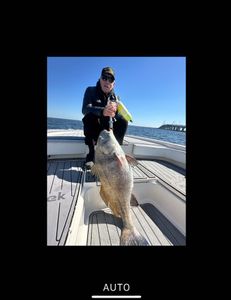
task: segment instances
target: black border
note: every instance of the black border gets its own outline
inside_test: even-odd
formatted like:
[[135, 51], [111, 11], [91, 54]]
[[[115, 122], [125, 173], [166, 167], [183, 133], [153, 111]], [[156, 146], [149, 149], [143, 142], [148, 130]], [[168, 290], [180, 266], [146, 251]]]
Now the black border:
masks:
[[[189, 264], [189, 258], [195, 245], [194, 221], [193, 194], [191, 183], [191, 176], [193, 160], [191, 154], [191, 146], [192, 120], [191, 116], [193, 88], [192, 84], [194, 63], [192, 53], [186, 49], [173, 48], [149, 47], [145, 50], [133, 50], [138, 49], [136, 45], [123, 50], [108, 47], [99, 50], [92, 47], [84, 47], [66, 51], [65, 46], [60, 50], [55, 46], [51, 49], [43, 50], [33, 49], [28, 61], [27, 56], [28, 69], [26, 80], [27, 89], [29, 93], [28, 101], [23, 102], [27, 107], [26, 119], [20, 124], [23, 124], [27, 150], [24, 154], [25, 158], [29, 163], [26, 169], [25, 175], [27, 179], [27, 184], [33, 193], [25, 198], [25, 202], [23, 206], [25, 210], [25, 218], [21, 232], [21, 236], [25, 235], [21, 241], [28, 248], [39, 252], [45, 259], [47, 265], [53, 274], [58, 270], [58, 264], [61, 271], [68, 274], [70, 270], [76, 270], [76, 285], [80, 294], [89, 298], [93, 294], [100, 294], [102, 287], [105, 283], [127, 282], [131, 284], [132, 292], [143, 295], [142, 299], [149, 299], [148, 294], [155, 295], [155, 278], [158, 278], [158, 290], [163, 289], [166, 293], [166, 279], [169, 290], [175, 290], [173, 283], [176, 276], [181, 274], [180, 286], [184, 286], [186, 269]], [[186, 102], [186, 113], [187, 137], [186, 142], [187, 158], [187, 246], [171, 247], [118, 247], [58, 247], [46, 246], [46, 164], [47, 96], [47, 56], [186, 56], [186, 91], [187, 95]], [[28, 123], [30, 128], [30, 134], [28, 130]]]

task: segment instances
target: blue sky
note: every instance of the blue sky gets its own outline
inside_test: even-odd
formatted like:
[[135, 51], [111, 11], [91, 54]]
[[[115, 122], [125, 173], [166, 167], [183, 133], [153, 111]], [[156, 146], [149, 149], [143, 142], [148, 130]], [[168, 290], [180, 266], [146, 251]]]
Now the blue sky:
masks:
[[47, 113], [48, 117], [55, 117], [76, 120], [80, 120], [83, 118], [82, 111], [82, 103], [85, 90], [88, 86], [95, 86], [97, 81], [100, 77], [102, 68], [109, 66], [113, 68], [115, 72], [115, 84], [114, 91], [120, 98], [132, 115], [133, 121], [130, 125], [153, 127], [158, 127], [165, 123], [186, 124], [186, 57], [119, 57], [47, 57]]

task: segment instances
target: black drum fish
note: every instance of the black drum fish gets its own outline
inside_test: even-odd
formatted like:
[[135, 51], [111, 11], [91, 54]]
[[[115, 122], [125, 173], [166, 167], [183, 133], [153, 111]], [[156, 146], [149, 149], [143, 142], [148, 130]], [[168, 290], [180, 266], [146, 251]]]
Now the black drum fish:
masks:
[[120, 238], [120, 245], [150, 245], [147, 241], [136, 229], [133, 224], [131, 214], [130, 205], [139, 205], [135, 197], [132, 193], [133, 185], [133, 175], [131, 165], [136, 165], [137, 161], [132, 157], [125, 154], [122, 148], [116, 139], [113, 133], [113, 130], [103, 130], [100, 134], [95, 147], [95, 163], [92, 169], [92, 173], [98, 176], [101, 183], [100, 194], [102, 199], [111, 210], [114, 215], [122, 218], [123, 224], [122, 232]]

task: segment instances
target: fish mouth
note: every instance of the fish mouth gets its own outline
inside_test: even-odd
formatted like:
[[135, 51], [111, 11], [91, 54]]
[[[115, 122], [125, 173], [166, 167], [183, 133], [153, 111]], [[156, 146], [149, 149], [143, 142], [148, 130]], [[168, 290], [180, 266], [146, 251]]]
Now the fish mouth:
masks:
[[109, 130], [104, 129], [100, 134], [99, 136], [99, 140], [108, 139], [108, 138], [110, 135], [111, 131]]
[[110, 138], [112, 131], [104, 130], [100, 133], [96, 146], [98, 150], [102, 153], [106, 155], [113, 155], [113, 153], [115, 150], [116, 145], [115, 145], [114, 141]]

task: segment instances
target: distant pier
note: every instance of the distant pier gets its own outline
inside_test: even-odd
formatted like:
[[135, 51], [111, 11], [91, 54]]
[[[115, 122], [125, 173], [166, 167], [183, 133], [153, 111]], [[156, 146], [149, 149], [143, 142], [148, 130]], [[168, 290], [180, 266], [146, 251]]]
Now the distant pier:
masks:
[[163, 124], [165, 125], [162, 125], [158, 128], [163, 129], [178, 131], [186, 132], [186, 126], [184, 125], [168, 124]]

